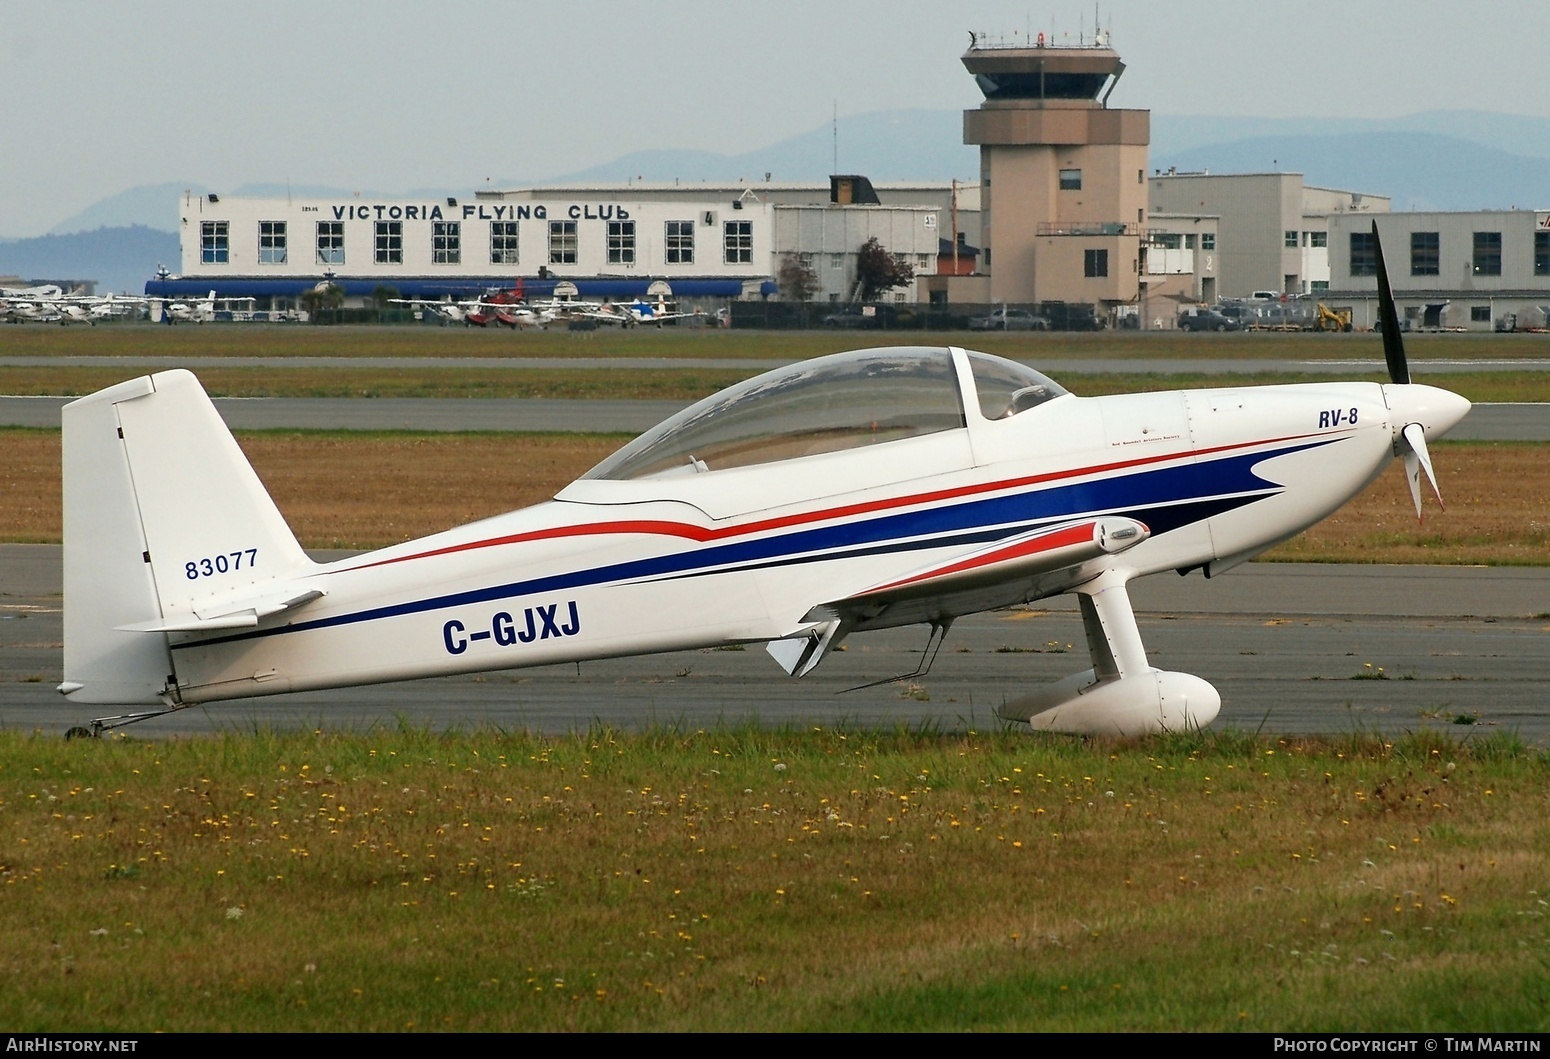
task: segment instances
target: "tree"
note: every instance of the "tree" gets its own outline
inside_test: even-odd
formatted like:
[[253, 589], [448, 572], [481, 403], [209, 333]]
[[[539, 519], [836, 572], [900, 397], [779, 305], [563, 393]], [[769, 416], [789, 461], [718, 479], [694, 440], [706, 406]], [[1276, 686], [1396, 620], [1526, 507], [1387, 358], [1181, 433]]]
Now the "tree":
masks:
[[373, 291], [371, 299], [377, 309], [379, 320], [382, 313], [390, 307], [393, 302], [400, 299], [400, 291], [396, 287], [385, 284], [379, 284]]
[[339, 309], [343, 303], [345, 294], [343, 286], [329, 282], [324, 282], [302, 293], [299, 298], [302, 308], [307, 311], [310, 323], [323, 323], [322, 316], [325, 311], [332, 312]]
[[889, 254], [874, 235], [860, 246], [857, 258], [857, 283], [860, 301], [872, 301], [882, 292], [909, 284], [915, 277], [914, 268], [899, 255]]
[[777, 285], [783, 300], [805, 302], [810, 300], [820, 290], [822, 285], [815, 271], [801, 256], [788, 254], [783, 259], [777, 274]]

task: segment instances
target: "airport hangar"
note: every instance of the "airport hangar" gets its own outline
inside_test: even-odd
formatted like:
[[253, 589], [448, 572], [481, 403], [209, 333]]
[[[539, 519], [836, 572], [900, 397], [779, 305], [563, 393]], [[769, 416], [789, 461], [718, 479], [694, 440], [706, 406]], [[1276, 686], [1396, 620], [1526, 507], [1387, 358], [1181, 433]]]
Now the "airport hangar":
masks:
[[[1382, 216], [1391, 261], [1410, 244], [1410, 268], [1390, 268], [1402, 309], [1415, 323], [1489, 329], [1504, 322], [1543, 325], [1550, 296], [1550, 250], [1544, 213], [1390, 214], [1386, 196], [1305, 185], [1301, 173], [1147, 173], [1150, 112], [1107, 107], [1125, 65], [1102, 34], [1077, 46], [1002, 45], [978, 34], [962, 62], [986, 96], [981, 106], [964, 113], [964, 142], [981, 147], [979, 182], [893, 183], [835, 176], [828, 182], [625, 183], [476, 192], [472, 199], [312, 201], [184, 196], [182, 215], [182, 276], [146, 284], [152, 297], [254, 297], [258, 307], [289, 308], [306, 289], [331, 280], [358, 304], [386, 285], [411, 298], [469, 297], [522, 280], [524, 292], [542, 298], [568, 278], [583, 298], [631, 298], [661, 293], [690, 306], [778, 296], [774, 278], [788, 258], [813, 270], [819, 302], [852, 300], [857, 247], [871, 236], [915, 266], [913, 289], [890, 292], [894, 300], [962, 304], [1085, 302], [1113, 315], [1133, 314], [1141, 327], [1171, 327], [1182, 305], [1270, 293], [1351, 304], [1358, 326], [1371, 324], [1376, 287], [1362, 242], [1374, 215]], [[1469, 320], [1446, 313], [1453, 301], [1469, 305]]]

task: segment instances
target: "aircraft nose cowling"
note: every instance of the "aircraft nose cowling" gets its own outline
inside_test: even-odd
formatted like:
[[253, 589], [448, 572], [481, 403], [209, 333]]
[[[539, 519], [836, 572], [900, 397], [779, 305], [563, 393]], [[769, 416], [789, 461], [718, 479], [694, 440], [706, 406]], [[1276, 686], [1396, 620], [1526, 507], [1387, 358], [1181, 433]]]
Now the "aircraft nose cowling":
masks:
[[1386, 402], [1391, 412], [1392, 423], [1396, 441], [1407, 424], [1420, 423], [1428, 440], [1432, 440], [1444, 434], [1461, 420], [1471, 407], [1471, 402], [1455, 393], [1436, 387], [1418, 384], [1388, 384], [1383, 387]]

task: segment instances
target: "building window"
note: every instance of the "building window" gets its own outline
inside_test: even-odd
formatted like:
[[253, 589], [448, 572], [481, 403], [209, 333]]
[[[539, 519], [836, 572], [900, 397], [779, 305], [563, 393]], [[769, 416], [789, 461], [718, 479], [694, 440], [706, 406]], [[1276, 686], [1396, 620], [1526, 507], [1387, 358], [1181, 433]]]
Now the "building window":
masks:
[[1309, 282], [1310, 293], [1319, 294], [1323, 294], [1327, 292], [1329, 288], [1329, 281], [1325, 280], [1314, 280]]
[[665, 248], [667, 264], [694, 264], [694, 222], [685, 220], [666, 221]]
[[1377, 272], [1373, 233], [1369, 232], [1350, 232], [1349, 268], [1352, 277], [1369, 276], [1376, 276]]
[[1082, 190], [1082, 169], [1071, 168], [1073, 169], [1060, 169], [1059, 174], [1059, 189], [1064, 191], [1069, 190]]
[[1203, 250], [1214, 250], [1216, 247], [1216, 233], [1210, 232], [1201, 233], [1200, 240], [1200, 248]]
[[829, 258], [829, 267], [833, 270], [838, 270], [843, 269], [844, 255], [839, 253], [828, 254]]
[[490, 223], [490, 263], [498, 265], [515, 265], [519, 264], [518, 247], [518, 221], [496, 221]]
[[1328, 233], [1325, 231], [1314, 231], [1309, 233], [1309, 246], [1312, 248], [1327, 248]]
[[1299, 236], [1297, 230], [1288, 230], [1284, 232], [1284, 246], [1287, 248], [1297, 248], [1299, 245]]
[[336, 265], [345, 263], [344, 223], [340, 221], [326, 221], [316, 223], [316, 263], [322, 265]]
[[1471, 306], [1471, 322], [1488, 322], [1492, 321], [1491, 308], [1489, 305]]
[[450, 222], [432, 222], [432, 263], [437, 264], [461, 264], [461, 224], [457, 221]]
[[1196, 249], [1197, 237], [1192, 232], [1184, 235], [1183, 249], [1192, 251]]
[[752, 262], [753, 250], [752, 221], [731, 221], [724, 224], [724, 262], [728, 264], [746, 264]]
[[1550, 275], [1550, 231], [1535, 231], [1534, 236], [1534, 275], [1539, 276]]
[[222, 221], [208, 222], [201, 222], [201, 262], [205, 264], [229, 264], [229, 233], [228, 222]]
[[260, 221], [259, 226], [259, 264], [285, 264], [287, 259], [287, 240], [286, 221]]
[[608, 221], [607, 226], [607, 259], [610, 264], [634, 265], [636, 258], [636, 236], [635, 223], [632, 219], [622, 221]]
[[578, 239], [576, 221], [549, 221], [549, 264], [576, 264], [578, 259]]
[[1153, 239], [1154, 245], [1165, 250], [1177, 250], [1183, 247], [1183, 237], [1176, 233], [1155, 233]]
[[1485, 276], [1498, 276], [1502, 274], [1501, 265], [1501, 232], [1475, 232], [1473, 236], [1473, 274]]
[[380, 221], [375, 223], [375, 261], [379, 264], [403, 264], [403, 225], [401, 221]]
[[1440, 276], [1440, 236], [1438, 232], [1411, 232], [1411, 274], [1415, 276]]
[[1084, 276], [1090, 278], [1099, 278], [1108, 276], [1108, 249], [1089, 249], [1084, 251]]

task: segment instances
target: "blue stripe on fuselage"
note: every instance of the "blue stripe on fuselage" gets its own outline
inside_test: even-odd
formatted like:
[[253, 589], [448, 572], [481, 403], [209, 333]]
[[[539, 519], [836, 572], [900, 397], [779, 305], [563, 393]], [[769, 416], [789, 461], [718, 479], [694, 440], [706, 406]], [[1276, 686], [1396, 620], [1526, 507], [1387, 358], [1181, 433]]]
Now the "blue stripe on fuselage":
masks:
[[[1266, 460], [1327, 444], [1336, 439], [1321, 439], [1274, 450], [1235, 455], [1204, 462], [1149, 469], [1086, 481], [830, 525], [477, 589], [287, 625], [170, 645], [173, 650], [314, 630], [600, 584], [721, 572], [724, 567], [766, 567], [845, 557], [829, 554], [837, 550], [857, 555], [993, 540], [1020, 533], [1037, 524], [1101, 512], [1138, 517], [1145, 511], [1154, 536], [1218, 512], [1213, 504], [1197, 507], [1201, 501], [1227, 501], [1227, 510], [1282, 487], [1255, 474], [1253, 468]], [[1178, 509], [1171, 520], [1165, 512]]]

